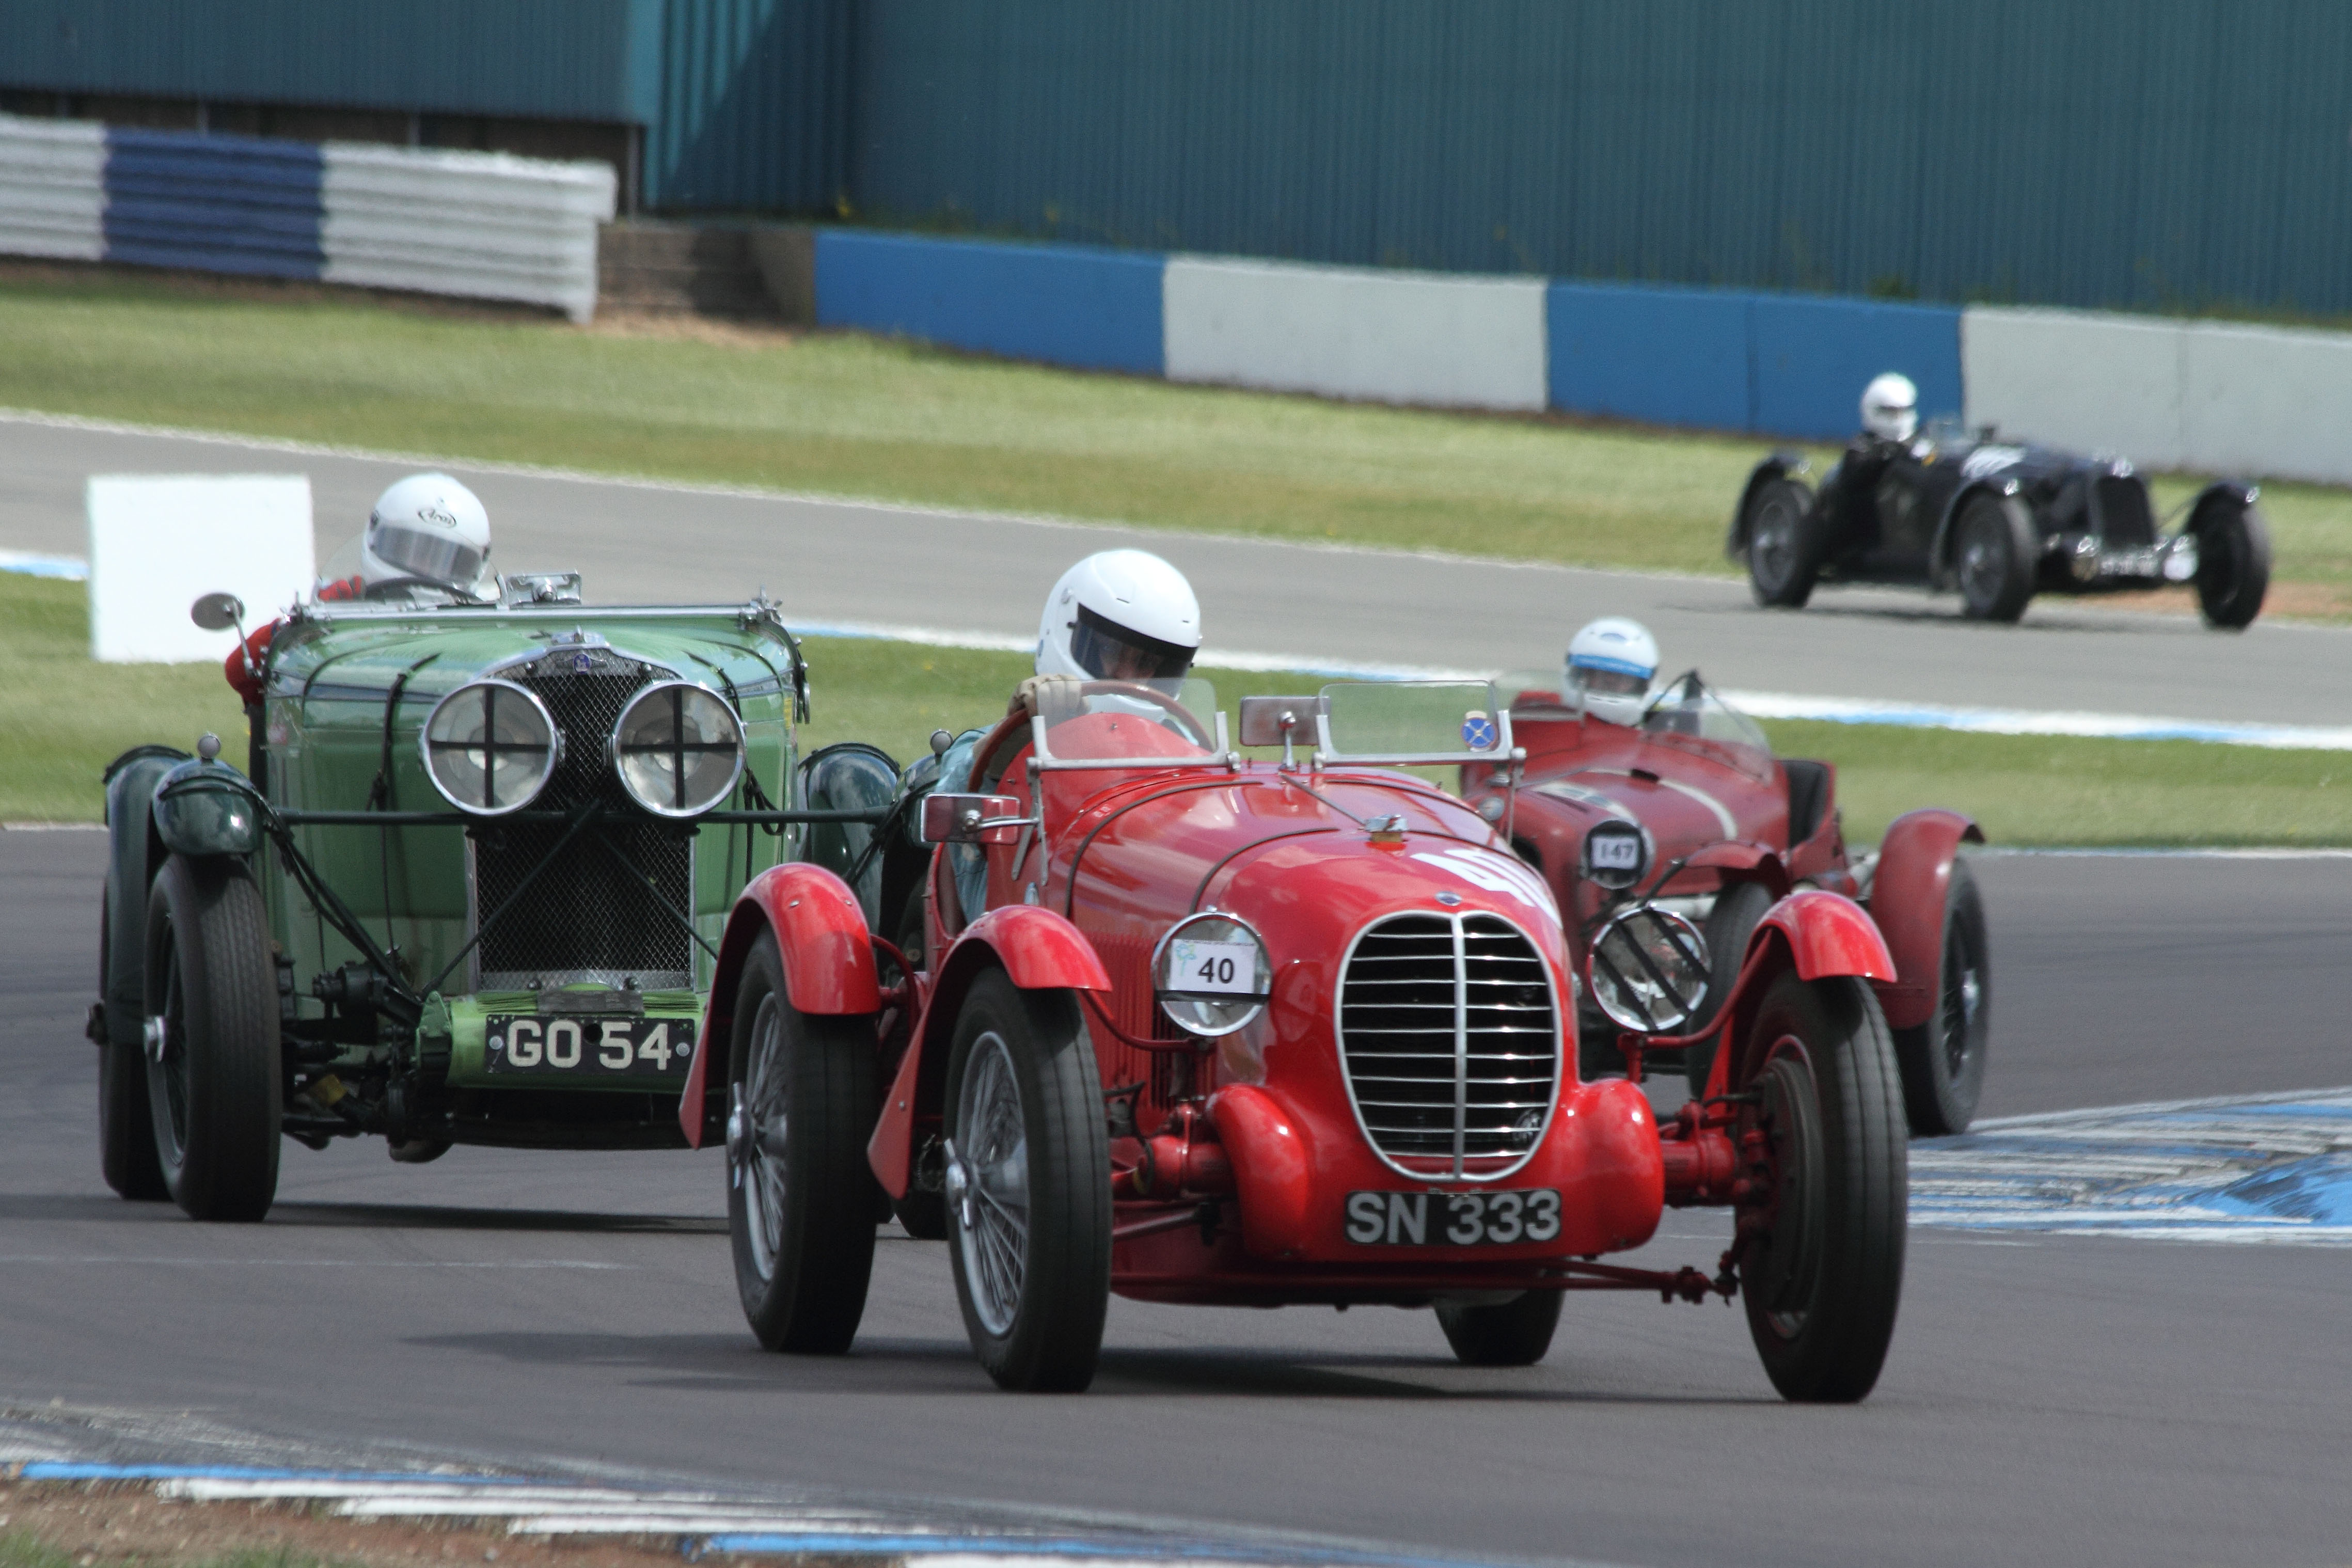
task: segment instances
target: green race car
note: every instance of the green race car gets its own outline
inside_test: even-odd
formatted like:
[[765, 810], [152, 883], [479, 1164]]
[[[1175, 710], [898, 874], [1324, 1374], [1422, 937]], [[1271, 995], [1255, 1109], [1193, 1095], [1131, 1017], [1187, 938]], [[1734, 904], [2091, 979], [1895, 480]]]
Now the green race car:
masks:
[[[769, 867], [811, 858], [848, 872], [877, 896], [879, 873], [855, 864], [894, 780], [889, 765], [861, 747], [832, 786], [848, 808], [807, 810], [794, 727], [807, 718], [807, 668], [774, 605], [589, 609], [568, 575], [505, 580], [495, 601], [406, 587], [383, 599], [301, 605], [259, 643], [247, 770], [240, 773], [205, 736], [195, 757], [157, 745], [126, 752], [106, 773], [110, 844], [98, 1001], [88, 1031], [100, 1049], [100, 1142], [105, 1177], [127, 1199], [172, 1198], [198, 1219], [258, 1219], [274, 1200], [282, 1137], [320, 1149], [338, 1136], [383, 1136], [396, 1161], [426, 1162], [457, 1144], [578, 1149], [683, 1147], [677, 1097], [692, 1069], [710, 977], [739, 894]], [[216, 594], [196, 603], [200, 624], [236, 624], [243, 607]]]

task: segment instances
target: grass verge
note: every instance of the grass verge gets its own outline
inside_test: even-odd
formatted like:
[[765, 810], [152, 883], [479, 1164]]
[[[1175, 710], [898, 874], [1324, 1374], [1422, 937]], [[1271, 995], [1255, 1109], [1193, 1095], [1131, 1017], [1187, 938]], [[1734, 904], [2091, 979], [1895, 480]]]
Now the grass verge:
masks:
[[[960, 507], [1030, 511], [1220, 532], [1353, 542], [1635, 569], [1723, 573], [1722, 532], [1748, 469], [1770, 443], [1517, 417], [1435, 413], [1211, 389], [986, 361], [860, 335], [751, 332], [650, 335], [294, 289], [20, 266], [0, 271], [0, 405], [370, 447]], [[2352, 492], [2282, 484], [2265, 489], [2283, 590], [2276, 608], [2304, 614], [2352, 615]], [[2189, 480], [2164, 478], [2156, 488], [2167, 507], [2190, 494]]]
[[[1874, 842], [1890, 819], [1913, 807], [1939, 804], [1976, 815], [1997, 845], [2352, 845], [2352, 753], [2271, 750], [2188, 742], [1997, 736], [1804, 721], [1772, 721], [1764, 726], [1780, 752], [1835, 762], [1848, 833], [1857, 842]], [[99, 665], [89, 657], [84, 591], [79, 585], [0, 573], [0, 658], [10, 674], [0, 690], [0, 820], [96, 821], [101, 816], [100, 769], [124, 747], [149, 740], [188, 746], [206, 727], [231, 738], [230, 758], [240, 758], [241, 712], [216, 668], [210, 665]], [[873, 740], [904, 761], [920, 754], [931, 730], [989, 723], [1031, 664], [1024, 654], [939, 648], [875, 640], [809, 638], [814, 720], [803, 734], [804, 747], [848, 738]], [[1244, 694], [1315, 689], [1316, 677], [1202, 669], [1229, 713]]]

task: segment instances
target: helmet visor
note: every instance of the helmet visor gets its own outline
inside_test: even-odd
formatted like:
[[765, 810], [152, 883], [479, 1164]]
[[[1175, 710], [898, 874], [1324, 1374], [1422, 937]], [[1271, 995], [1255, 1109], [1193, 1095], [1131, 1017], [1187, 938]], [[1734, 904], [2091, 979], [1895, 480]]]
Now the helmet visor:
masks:
[[1577, 690], [1591, 694], [1640, 697], [1646, 695], [1650, 683], [1648, 675], [1622, 666], [1601, 665], [1579, 662], [1571, 664], [1569, 671], [1571, 683]]
[[1117, 624], [1081, 604], [1072, 633], [1071, 656], [1077, 665], [1097, 679], [1142, 682], [1181, 679], [1192, 665], [1196, 650], [1154, 639]]
[[370, 548], [378, 558], [407, 575], [462, 589], [468, 588], [480, 578], [485, 556], [458, 538], [387, 523], [374, 523], [371, 527]]

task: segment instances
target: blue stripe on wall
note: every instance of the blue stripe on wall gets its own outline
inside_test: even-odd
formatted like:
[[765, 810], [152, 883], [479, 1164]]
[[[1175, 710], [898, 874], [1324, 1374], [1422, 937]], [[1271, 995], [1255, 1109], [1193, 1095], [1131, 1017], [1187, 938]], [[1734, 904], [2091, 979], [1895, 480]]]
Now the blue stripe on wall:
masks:
[[1745, 430], [1753, 421], [1748, 295], [1739, 292], [1555, 282], [1546, 297], [1549, 402], [1565, 411], [1669, 425]]
[[317, 278], [322, 267], [322, 152], [317, 144], [251, 138], [113, 129], [107, 132], [104, 225], [106, 260], [294, 278]]
[[1860, 394], [1871, 378], [1889, 370], [1906, 374], [1916, 384], [1921, 418], [1962, 412], [1958, 309], [1844, 298], [1759, 294], [1751, 297], [1755, 403], [1748, 428], [1760, 434], [1826, 440], [1843, 439], [1858, 429]]
[[824, 231], [816, 239], [816, 307], [819, 325], [910, 336], [959, 348], [1074, 367], [1160, 376], [1164, 369], [1161, 283], [1165, 259], [1158, 256], [1078, 246], [992, 244]]

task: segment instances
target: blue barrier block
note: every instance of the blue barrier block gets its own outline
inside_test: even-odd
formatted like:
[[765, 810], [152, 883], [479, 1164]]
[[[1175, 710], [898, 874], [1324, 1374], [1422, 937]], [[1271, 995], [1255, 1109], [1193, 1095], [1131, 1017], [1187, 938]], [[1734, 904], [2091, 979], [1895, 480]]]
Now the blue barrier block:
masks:
[[104, 231], [107, 260], [280, 277], [317, 278], [322, 270], [322, 152], [316, 144], [273, 140], [110, 128], [106, 139]]
[[1164, 368], [1161, 287], [1164, 257], [1091, 247], [937, 240], [827, 230], [817, 235], [815, 252], [816, 309], [819, 325], [901, 334], [959, 348], [1075, 367], [1160, 376]]
[[1843, 298], [1760, 295], [1751, 296], [1755, 398], [1749, 428], [1763, 434], [1823, 440], [1841, 440], [1858, 429], [1862, 389], [1878, 373], [1893, 370], [1907, 375], [1917, 387], [1921, 419], [1963, 410], [1958, 308]]
[[1752, 408], [1748, 293], [1692, 288], [1554, 282], [1546, 295], [1549, 403], [1565, 412], [1612, 416], [1668, 425], [1738, 431], [1750, 425]]

